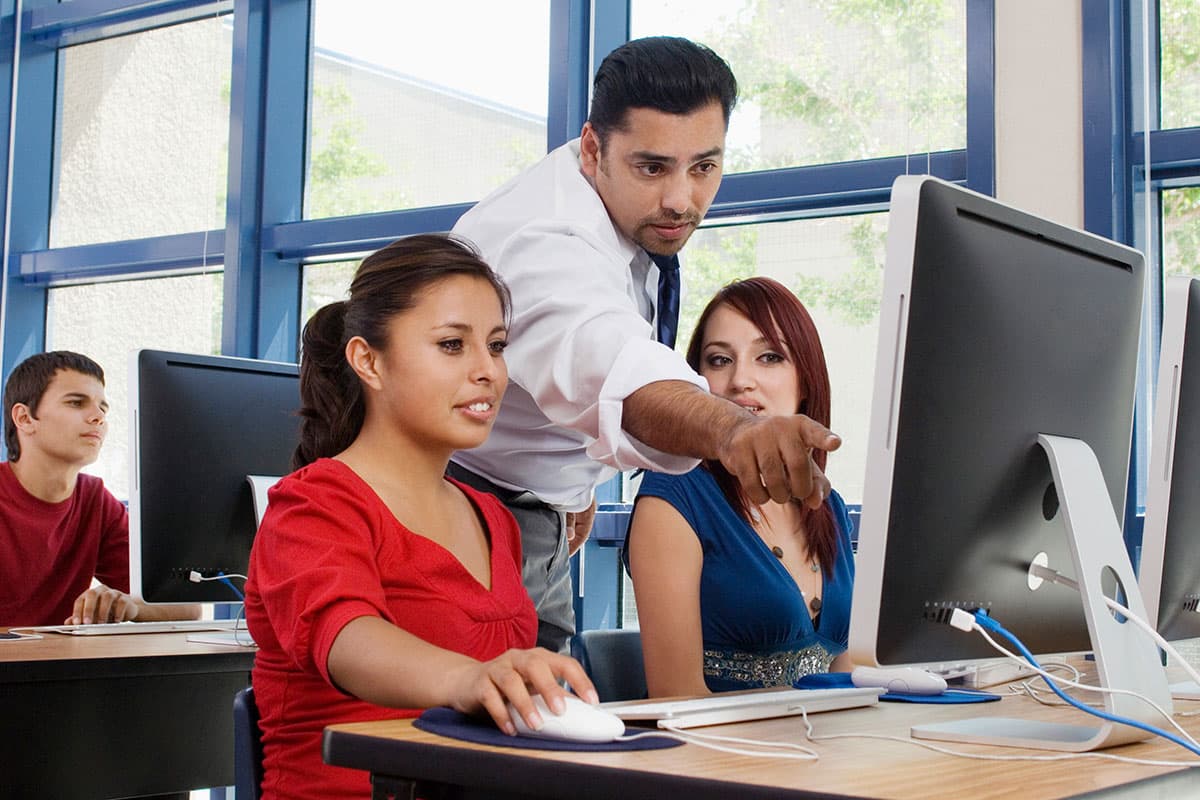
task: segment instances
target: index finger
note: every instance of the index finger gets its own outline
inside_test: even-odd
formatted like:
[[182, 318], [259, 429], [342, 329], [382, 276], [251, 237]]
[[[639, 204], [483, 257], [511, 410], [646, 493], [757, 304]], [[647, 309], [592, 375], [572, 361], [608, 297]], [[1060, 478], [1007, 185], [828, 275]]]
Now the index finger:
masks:
[[85, 608], [85, 600], [90, 592], [86, 591], [78, 596], [74, 602], [71, 614], [71, 616], [66, 619], [63, 624], [68, 625], [73, 625], [82, 624], [83, 616]]
[[823, 425], [812, 419], [802, 414], [797, 414], [788, 418], [798, 433], [802, 445], [807, 448], [813, 448], [829, 452], [837, 450], [842, 444], [841, 438]]
[[549, 672], [545, 674], [531, 674], [529, 678], [536, 691], [546, 696], [549, 703], [549, 695], [560, 696], [564, 694], [558, 683], [560, 681], [567, 683], [574, 694], [581, 699], [591, 704], [599, 703], [598, 694], [592, 682], [580, 663], [570, 656], [547, 652]]
[[97, 589], [94, 587], [82, 593], [76, 601], [75, 608], [75, 620], [74, 624], [91, 624], [95, 622], [97, 618], [98, 607]]

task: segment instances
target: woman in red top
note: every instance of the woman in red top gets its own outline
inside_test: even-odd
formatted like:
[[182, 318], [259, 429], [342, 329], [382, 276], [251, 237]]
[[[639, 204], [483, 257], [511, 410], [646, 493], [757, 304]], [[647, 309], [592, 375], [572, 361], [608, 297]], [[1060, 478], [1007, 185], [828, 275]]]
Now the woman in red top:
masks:
[[446, 705], [464, 712], [486, 712], [509, 734], [515, 731], [505, 705], [509, 701], [534, 728], [540, 725], [529, 694], [541, 693], [553, 709], [561, 708], [564, 679], [592, 703], [596, 694], [581, 667], [570, 658], [533, 647], [538, 627], [534, 608], [522, 585], [519, 531], [510, 513], [496, 499], [443, 477], [451, 452], [480, 445], [490, 430], [508, 379], [503, 356], [509, 307], [506, 289], [471, 249], [455, 239], [433, 235], [403, 238], [362, 261], [346, 301], [324, 306], [305, 326], [300, 381], [303, 419], [294, 472], [275, 487], [252, 553], [246, 596], [247, 623], [259, 647], [253, 677], [264, 746], [263, 798], [370, 796], [367, 773], [324, 765], [320, 756], [322, 729], [330, 723], [417, 715], [424, 707]]

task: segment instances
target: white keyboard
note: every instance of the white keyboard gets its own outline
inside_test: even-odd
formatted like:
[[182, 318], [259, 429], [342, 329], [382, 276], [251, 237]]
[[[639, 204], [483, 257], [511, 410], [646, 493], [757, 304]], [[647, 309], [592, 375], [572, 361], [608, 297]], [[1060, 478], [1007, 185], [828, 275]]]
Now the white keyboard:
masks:
[[658, 701], [626, 701], [603, 703], [599, 706], [627, 721], [655, 720], [660, 728], [685, 728], [839, 710], [877, 704], [882, 688], [848, 688], [802, 689], [783, 688], [724, 693], [694, 698]]
[[[238, 620], [228, 619], [226, 620], [183, 620], [142, 622], [130, 621], [115, 623], [104, 623], [88, 625], [55, 625], [19, 628], [23, 630], [45, 633], [56, 633], [72, 635], [110, 635], [141, 634], [171, 632], [220, 631], [235, 630]], [[246, 626], [243, 620], [241, 627]]]

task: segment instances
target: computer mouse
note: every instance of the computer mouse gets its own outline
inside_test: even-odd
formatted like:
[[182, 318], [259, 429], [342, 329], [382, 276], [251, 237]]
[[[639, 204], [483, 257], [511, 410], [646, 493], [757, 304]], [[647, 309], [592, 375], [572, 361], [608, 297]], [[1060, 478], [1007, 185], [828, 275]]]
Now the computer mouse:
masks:
[[625, 726], [621, 719], [609, 712], [600, 709], [570, 695], [564, 697], [565, 707], [563, 714], [559, 715], [550, 710], [541, 695], [535, 694], [532, 699], [543, 721], [541, 730], [534, 730], [528, 727], [518, 712], [509, 704], [509, 713], [519, 735], [552, 740], [584, 742], [609, 742], [625, 734]]
[[915, 667], [882, 668], [878, 667], [858, 666], [851, 672], [851, 682], [858, 687], [874, 687], [883, 688], [890, 692], [924, 695], [934, 695], [943, 693], [947, 687], [946, 681], [940, 676]]

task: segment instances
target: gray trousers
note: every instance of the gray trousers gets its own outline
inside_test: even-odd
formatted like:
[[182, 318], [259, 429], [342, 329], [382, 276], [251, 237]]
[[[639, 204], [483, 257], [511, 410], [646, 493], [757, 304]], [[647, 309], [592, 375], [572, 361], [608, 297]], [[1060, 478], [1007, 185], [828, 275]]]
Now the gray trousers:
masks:
[[565, 514], [552, 508], [528, 492], [518, 492], [501, 487], [451, 461], [446, 474], [473, 488], [496, 495], [517, 520], [521, 535], [523, 561], [522, 570], [523, 582], [535, 606], [539, 622], [537, 645], [550, 650], [565, 653], [569, 651], [569, 640], [575, 630], [573, 593], [565, 528]]

